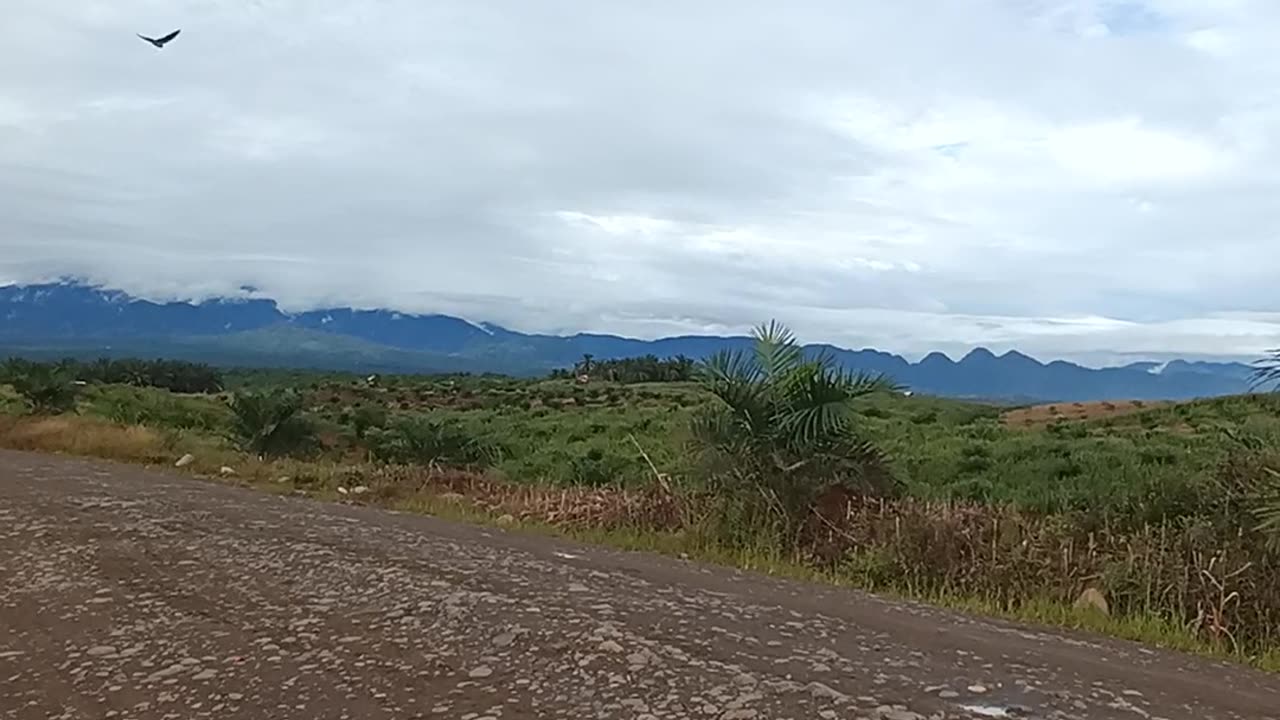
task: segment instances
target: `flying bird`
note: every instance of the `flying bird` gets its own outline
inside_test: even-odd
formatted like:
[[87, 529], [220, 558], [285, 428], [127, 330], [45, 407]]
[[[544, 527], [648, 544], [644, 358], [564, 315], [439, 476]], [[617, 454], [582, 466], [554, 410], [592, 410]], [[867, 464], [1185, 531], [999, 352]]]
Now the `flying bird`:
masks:
[[174, 39], [182, 31], [178, 29], [165, 36], [158, 39], [151, 38], [138, 34], [139, 37], [159, 49], [163, 49], [166, 44]]

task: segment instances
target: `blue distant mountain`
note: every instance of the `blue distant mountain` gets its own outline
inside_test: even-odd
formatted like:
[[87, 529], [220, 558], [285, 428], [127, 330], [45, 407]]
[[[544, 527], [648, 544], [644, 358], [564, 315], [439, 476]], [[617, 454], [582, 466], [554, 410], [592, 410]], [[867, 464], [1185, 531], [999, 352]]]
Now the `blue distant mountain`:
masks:
[[[651, 354], [661, 357], [685, 356], [701, 359], [721, 349], [751, 346], [749, 337], [679, 336], [647, 341], [602, 334], [561, 336], [521, 333], [487, 323], [475, 323], [445, 315], [334, 308], [287, 314], [269, 299], [223, 299], [198, 302], [152, 302], [120, 292], [69, 282], [0, 286], [0, 353], [44, 357], [93, 355], [159, 357], [199, 360], [221, 365], [295, 367], [384, 372], [495, 372], [534, 376], [571, 365], [588, 352], [600, 360]], [[954, 397], [1032, 401], [1082, 401], [1112, 399], [1180, 399], [1242, 393], [1250, 389], [1251, 368], [1245, 364], [1183, 361], [1139, 362], [1119, 367], [1094, 369], [1062, 361], [1043, 363], [1015, 351], [997, 355], [979, 347], [957, 361], [935, 352], [914, 364], [896, 355], [872, 349], [853, 350], [813, 344], [810, 349], [826, 349], [850, 369], [886, 374], [916, 392]]]

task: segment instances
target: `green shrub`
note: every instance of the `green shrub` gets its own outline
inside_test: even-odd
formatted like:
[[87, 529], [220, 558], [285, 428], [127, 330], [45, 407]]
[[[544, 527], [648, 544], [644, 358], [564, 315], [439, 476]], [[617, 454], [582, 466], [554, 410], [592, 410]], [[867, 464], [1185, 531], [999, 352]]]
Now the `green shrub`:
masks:
[[359, 405], [351, 412], [350, 423], [357, 439], [363, 439], [370, 429], [379, 429], [385, 427], [388, 421], [388, 412], [384, 406], [377, 404]]
[[73, 410], [76, 405], [78, 394], [73, 375], [61, 367], [50, 364], [31, 363], [17, 360], [9, 360], [0, 372], [0, 382], [8, 383], [21, 398], [31, 412], [38, 414], [59, 414]]
[[571, 473], [574, 484], [590, 486], [601, 486], [614, 484], [631, 469], [632, 462], [597, 447], [591, 447], [583, 454], [573, 458], [570, 462]]
[[435, 463], [464, 466], [491, 465], [500, 459], [501, 451], [498, 446], [464, 429], [455, 423], [448, 423], [438, 418], [420, 414], [398, 416], [390, 421], [385, 428], [374, 428], [368, 433], [369, 451], [375, 459], [383, 462], [407, 464], [428, 464]]
[[143, 425], [158, 429], [197, 430], [224, 432], [228, 426], [228, 415], [224, 407], [207, 399], [179, 397], [167, 392], [146, 388], [123, 386], [101, 386], [91, 390], [86, 412], [101, 416], [117, 423], [129, 425]]
[[314, 446], [316, 439], [314, 429], [311, 424], [302, 414], [303, 403], [300, 395], [290, 390], [270, 390], [235, 394], [229, 404], [232, 414], [230, 435], [244, 449], [260, 455], [286, 455], [309, 450]]

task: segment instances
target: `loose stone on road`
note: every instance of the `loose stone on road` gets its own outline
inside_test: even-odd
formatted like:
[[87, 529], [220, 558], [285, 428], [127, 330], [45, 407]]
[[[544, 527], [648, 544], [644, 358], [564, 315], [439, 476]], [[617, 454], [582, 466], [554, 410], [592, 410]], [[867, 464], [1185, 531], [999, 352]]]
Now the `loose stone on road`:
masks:
[[922, 720], [1002, 717], [1053, 720], [1226, 720], [1280, 720], [1280, 679], [1264, 673], [1125, 643], [994, 622], [836, 588], [778, 580], [661, 557], [584, 547], [563, 541], [357, 507], [288, 498], [121, 465], [0, 451], [0, 718], [462, 718], [466, 720], [529, 718]]

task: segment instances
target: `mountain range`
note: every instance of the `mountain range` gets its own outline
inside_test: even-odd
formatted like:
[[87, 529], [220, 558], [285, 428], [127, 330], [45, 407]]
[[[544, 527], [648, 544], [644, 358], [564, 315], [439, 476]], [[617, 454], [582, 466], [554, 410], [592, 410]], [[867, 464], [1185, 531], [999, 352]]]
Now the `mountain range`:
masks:
[[[65, 356], [162, 357], [200, 361], [223, 366], [291, 367], [374, 372], [490, 372], [529, 376], [572, 365], [588, 353], [599, 359], [647, 355], [703, 358], [723, 348], [749, 347], [752, 341], [746, 336], [677, 336], [648, 341], [603, 334], [548, 335], [524, 333], [444, 315], [416, 315], [387, 310], [329, 308], [290, 314], [268, 299], [219, 299], [196, 302], [156, 302], [70, 280], [54, 283], [0, 286], [0, 354], [47, 358]], [[956, 361], [936, 351], [913, 363], [897, 355], [873, 349], [852, 350], [826, 345], [809, 345], [810, 350], [829, 350], [846, 368], [885, 374], [917, 393], [1018, 402], [1054, 402], [1117, 399], [1182, 399], [1249, 392], [1253, 369], [1244, 363], [1191, 361], [1137, 362], [1117, 367], [1091, 368], [1060, 360], [1044, 363], [1013, 350], [998, 356], [980, 347]]]

